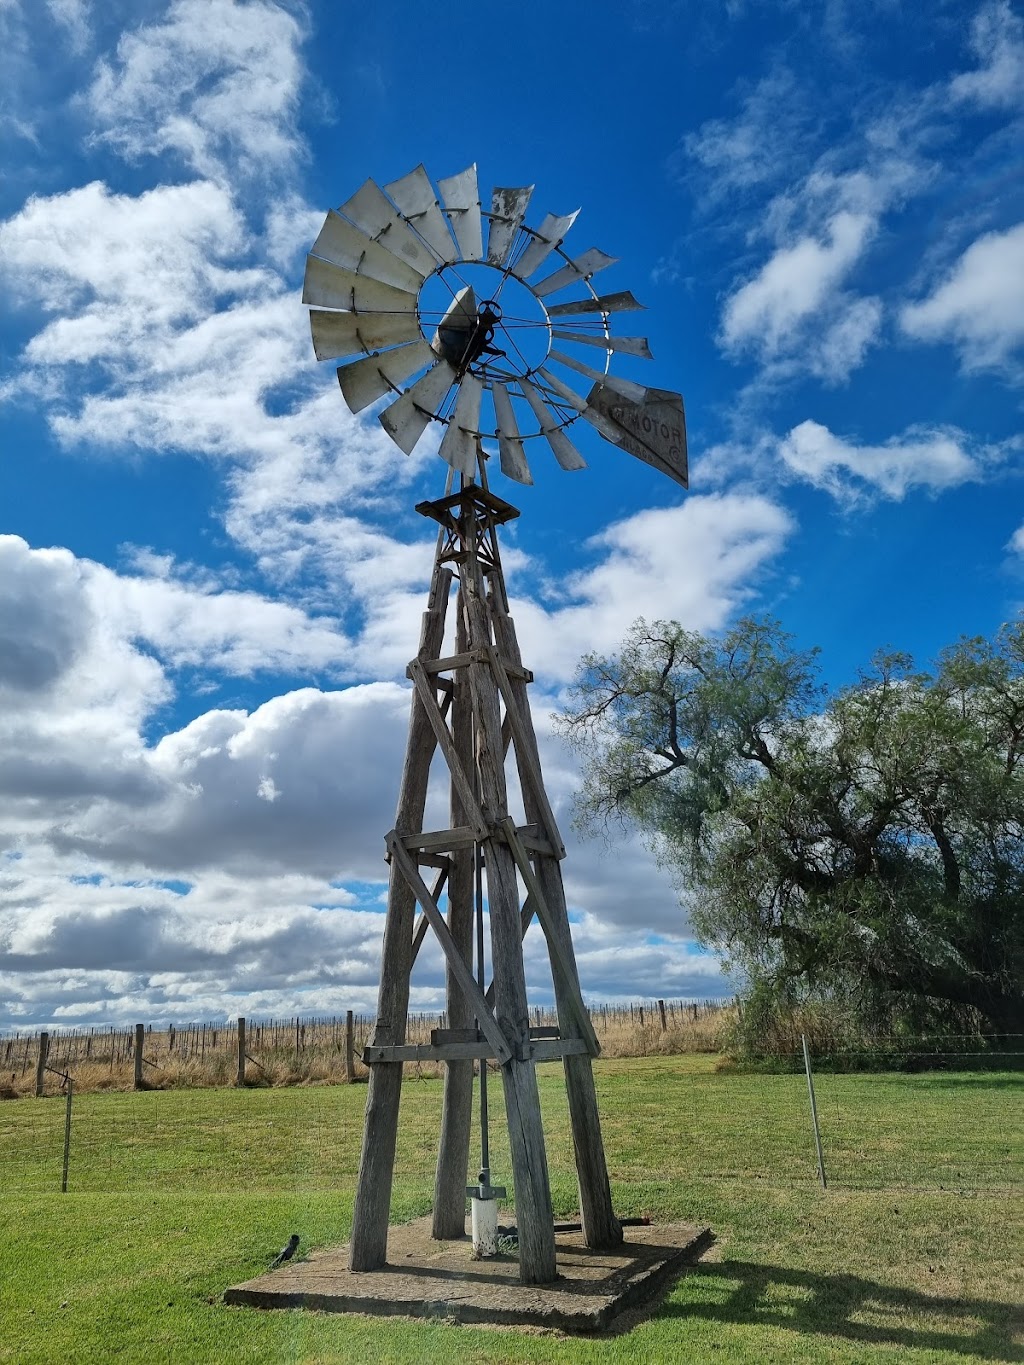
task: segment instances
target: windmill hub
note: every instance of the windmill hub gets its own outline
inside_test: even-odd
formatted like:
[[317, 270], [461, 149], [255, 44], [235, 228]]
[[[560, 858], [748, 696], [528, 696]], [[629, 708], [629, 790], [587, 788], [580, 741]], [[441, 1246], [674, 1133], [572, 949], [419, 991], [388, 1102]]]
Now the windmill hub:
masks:
[[450, 365], [460, 380], [468, 373], [486, 382], [492, 380], [515, 384], [519, 377], [530, 376], [546, 362], [551, 342], [549, 321], [543, 305], [522, 283], [483, 263], [460, 263], [458, 267], [444, 268], [425, 280], [418, 299], [420, 331], [436, 355]]
[[475, 316], [464, 314], [465, 323], [446, 325], [447, 319], [437, 328], [435, 349], [449, 363], [460, 377], [473, 365], [484, 356], [505, 357], [507, 352], [494, 344], [495, 332], [502, 320], [502, 310], [495, 300], [489, 300], [478, 305]]

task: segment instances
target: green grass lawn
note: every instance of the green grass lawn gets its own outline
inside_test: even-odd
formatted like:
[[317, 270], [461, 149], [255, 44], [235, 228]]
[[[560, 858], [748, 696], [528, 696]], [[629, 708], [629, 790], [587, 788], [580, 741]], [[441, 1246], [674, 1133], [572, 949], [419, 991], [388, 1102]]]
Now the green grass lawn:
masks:
[[[654, 1316], [627, 1334], [592, 1340], [394, 1320], [224, 1308], [223, 1289], [261, 1271], [294, 1229], [306, 1249], [345, 1241], [350, 1221], [366, 1087], [85, 1095], [75, 1099], [69, 1194], [60, 1194], [64, 1107], [60, 1098], [0, 1104], [0, 1359], [20, 1362], [197, 1362], [486, 1361], [855, 1361], [1024, 1360], [1024, 1075], [1014, 1074], [822, 1076], [816, 1081], [830, 1189], [819, 1189], [803, 1077], [718, 1074], [707, 1059], [684, 1057], [599, 1062], [597, 1072], [616, 1207], [622, 1213], [709, 1223], [718, 1239], [711, 1253], [673, 1288]], [[440, 1104], [440, 1082], [410, 1079], [405, 1086], [392, 1218], [399, 1221], [428, 1211]], [[546, 1065], [541, 1078], [556, 1215], [576, 1207], [571, 1148], [559, 1069]], [[492, 1163], [496, 1178], [511, 1183], [499, 1107], [493, 1106]]]

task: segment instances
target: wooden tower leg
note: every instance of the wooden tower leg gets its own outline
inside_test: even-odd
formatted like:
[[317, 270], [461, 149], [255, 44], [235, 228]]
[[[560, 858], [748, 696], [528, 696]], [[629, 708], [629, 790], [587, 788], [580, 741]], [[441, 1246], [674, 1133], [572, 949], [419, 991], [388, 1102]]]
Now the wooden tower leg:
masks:
[[[447, 1060], [445, 1067], [441, 1131], [435, 1180], [432, 1219], [432, 1237], [439, 1239], [453, 1239], [465, 1235], [466, 1199], [472, 1116], [474, 1068], [473, 1060]], [[473, 961], [474, 885], [474, 849], [463, 848], [452, 851], [448, 885], [448, 926], [455, 943], [467, 964]], [[465, 670], [454, 670], [451, 714], [454, 748], [466, 772], [473, 771], [473, 733], [471, 696]], [[447, 1010], [449, 1027], [454, 1030], [473, 1028], [474, 1013], [449, 965], [447, 972]], [[462, 655], [468, 648], [463, 593], [460, 587], [457, 606], [456, 652]], [[470, 816], [453, 781], [450, 807], [452, 828], [467, 825]]]
[[[354, 1208], [349, 1264], [353, 1271], [378, 1269], [386, 1263], [388, 1224], [403, 1068], [402, 1061], [377, 1061], [371, 1066], [360, 1167]], [[409, 1000], [415, 894], [392, 862], [374, 1043], [399, 1044], [405, 1041]], [[430, 766], [437, 740], [422, 700], [414, 693], [396, 821], [396, 834], [418, 833], [422, 828]], [[452, 573], [436, 561], [426, 613], [423, 619], [418, 657], [424, 661], [438, 658], [443, 641], [445, 618]]]
[[[611, 1248], [622, 1242], [622, 1229], [613, 1211], [591, 1059], [589, 1055], [566, 1056], [563, 1061], [578, 1179], [581, 1214], [586, 1245], [595, 1248]], [[526, 753], [517, 752], [527, 821], [544, 823], [545, 814], [531, 775], [540, 773], [539, 753], [525, 681], [511, 674], [509, 681], [512, 698], [520, 719], [520, 729]], [[534, 862], [540, 887], [579, 991], [560, 866], [556, 856], [537, 855]], [[513, 621], [505, 608], [503, 583], [492, 581], [489, 598], [497, 650], [503, 658], [521, 670], [522, 661]], [[560, 1034], [564, 1038], [582, 1036], [565, 984], [557, 969], [553, 975]]]
[[495, 1015], [513, 1055], [501, 1067], [512, 1160], [522, 1284], [549, 1283], [557, 1274], [552, 1206], [535, 1066], [530, 1053], [529, 1020], [516, 867], [510, 847], [497, 832], [507, 815], [504, 751], [497, 681], [492, 668], [482, 660], [492, 648], [489, 620], [480, 565], [472, 551], [462, 569], [469, 647], [477, 656], [468, 668], [476, 727], [476, 754], [481, 807], [494, 832], [486, 841], [487, 889], [495, 988]]

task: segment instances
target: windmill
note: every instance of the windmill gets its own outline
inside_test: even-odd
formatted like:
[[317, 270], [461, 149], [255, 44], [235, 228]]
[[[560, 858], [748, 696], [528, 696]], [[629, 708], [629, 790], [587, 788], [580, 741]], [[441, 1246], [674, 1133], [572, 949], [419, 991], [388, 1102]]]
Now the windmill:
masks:
[[[520, 484], [533, 483], [527, 451], [546, 447], [565, 471], [585, 467], [569, 430], [582, 418], [612, 444], [686, 485], [686, 441], [682, 397], [611, 373], [616, 355], [651, 358], [646, 338], [613, 334], [612, 318], [641, 308], [631, 292], [599, 293], [592, 280], [616, 259], [594, 247], [572, 257], [562, 245], [578, 214], [547, 214], [535, 229], [525, 222], [533, 187], [493, 189], [489, 211], [481, 208], [475, 166], [433, 184], [422, 166], [382, 188], [370, 179], [325, 222], [308, 256], [304, 287], [317, 359], [338, 361], [341, 392], [353, 413], [387, 398], [378, 420], [407, 455], [432, 426], [441, 432], [438, 453], [450, 468], [444, 496], [415, 508], [439, 526], [433, 572], [417, 655], [407, 670], [415, 690], [395, 827], [386, 837], [390, 879], [375, 1033], [364, 1054], [370, 1078], [350, 1252], [351, 1270], [373, 1270], [385, 1264], [403, 1062], [430, 1058], [445, 1062], [444, 1098], [431, 1230], [437, 1239], [465, 1236], [465, 1200], [471, 1195], [475, 1246], [490, 1250], [501, 1188], [490, 1183], [486, 1063], [498, 1062], [509, 1130], [522, 1283], [543, 1284], [557, 1277], [553, 1220], [535, 1063], [560, 1058], [565, 1072], [585, 1242], [595, 1248], [616, 1246], [623, 1236], [612, 1208], [592, 1067], [599, 1045], [580, 991], [560, 867], [565, 851], [544, 786], [523, 666], [501, 566], [497, 529], [520, 514], [488, 486], [488, 461], [496, 446], [501, 473]], [[433, 1030], [428, 1046], [406, 1043], [411, 970], [427, 932], [433, 932], [446, 959], [448, 1028]], [[556, 1029], [530, 1028], [522, 939], [536, 919], [550, 958], [558, 1022]], [[430, 767], [438, 754], [450, 777], [450, 824], [443, 830], [423, 829]], [[468, 1185], [474, 1071], [479, 1066], [482, 1159], [476, 1184]], [[510, 814], [508, 771], [515, 763], [523, 818]], [[454, 654], [441, 654], [454, 596]], [[493, 981], [487, 983], [484, 929], [486, 902]], [[573, 385], [579, 375], [591, 383], [585, 398]]]

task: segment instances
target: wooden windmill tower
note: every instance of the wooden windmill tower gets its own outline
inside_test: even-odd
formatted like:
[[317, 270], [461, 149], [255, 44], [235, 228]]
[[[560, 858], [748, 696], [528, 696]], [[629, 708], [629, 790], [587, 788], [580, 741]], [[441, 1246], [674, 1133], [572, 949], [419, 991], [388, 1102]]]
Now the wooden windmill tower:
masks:
[[[687, 485], [682, 398], [609, 374], [615, 352], [650, 357], [644, 338], [612, 336], [610, 316], [641, 307], [629, 292], [600, 296], [590, 279], [614, 259], [594, 248], [573, 259], [560, 245], [576, 215], [547, 215], [536, 230], [524, 224], [532, 188], [494, 189], [489, 213], [481, 211], [475, 166], [433, 186], [422, 166], [383, 190], [371, 180], [327, 219], [308, 258], [304, 291], [318, 359], [363, 356], [338, 368], [342, 393], [355, 413], [391, 394], [379, 421], [407, 454], [433, 421], [445, 431], [438, 452], [451, 468], [445, 495], [416, 509], [439, 526], [432, 580], [417, 654], [407, 669], [414, 688], [409, 734], [395, 827], [387, 837], [390, 884], [375, 1035], [364, 1053], [371, 1077], [349, 1258], [352, 1270], [373, 1270], [384, 1264], [404, 1061], [431, 1058], [447, 1064], [433, 1215], [434, 1237], [464, 1236], [467, 1192], [483, 1203], [505, 1192], [491, 1184], [487, 1148], [487, 1060], [499, 1064], [509, 1131], [522, 1283], [547, 1283], [557, 1275], [551, 1198], [535, 1068], [537, 1060], [562, 1059], [569, 1105], [585, 1241], [593, 1248], [615, 1246], [622, 1237], [612, 1208], [592, 1068], [599, 1046], [580, 991], [560, 867], [565, 852], [545, 790], [528, 696], [532, 674], [523, 665], [501, 568], [497, 530], [520, 513], [488, 487], [488, 445], [495, 442], [503, 475], [532, 484], [524, 443], [542, 439], [565, 470], [585, 465], [566, 430], [581, 416], [608, 440]], [[448, 1026], [423, 1047], [406, 1044], [411, 970], [426, 933], [433, 932], [446, 958]], [[530, 1029], [522, 943], [533, 921], [540, 925], [551, 961], [558, 1030]], [[446, 765], [450, 790], [449, 826], [423, 829], [431, 768]], [[475, 1067], [481, 1085], [482, 1157], [478, 1181], [467, 1189]], [[588, 397], [577, 394], [552, 366], [591, 378]], [[510, 812], [509, 777], [514, 769], [521, 797], [520, 819]], [[485, 979], [484, 903], [494, 980]], [[530, 283], [551, 256], [561, 259], [554, 272]], [[580, 355], [602, 351], [605, 368], [593, 369]], [[575, 286], [577, 296], [559, 304], [547, 300]]]

